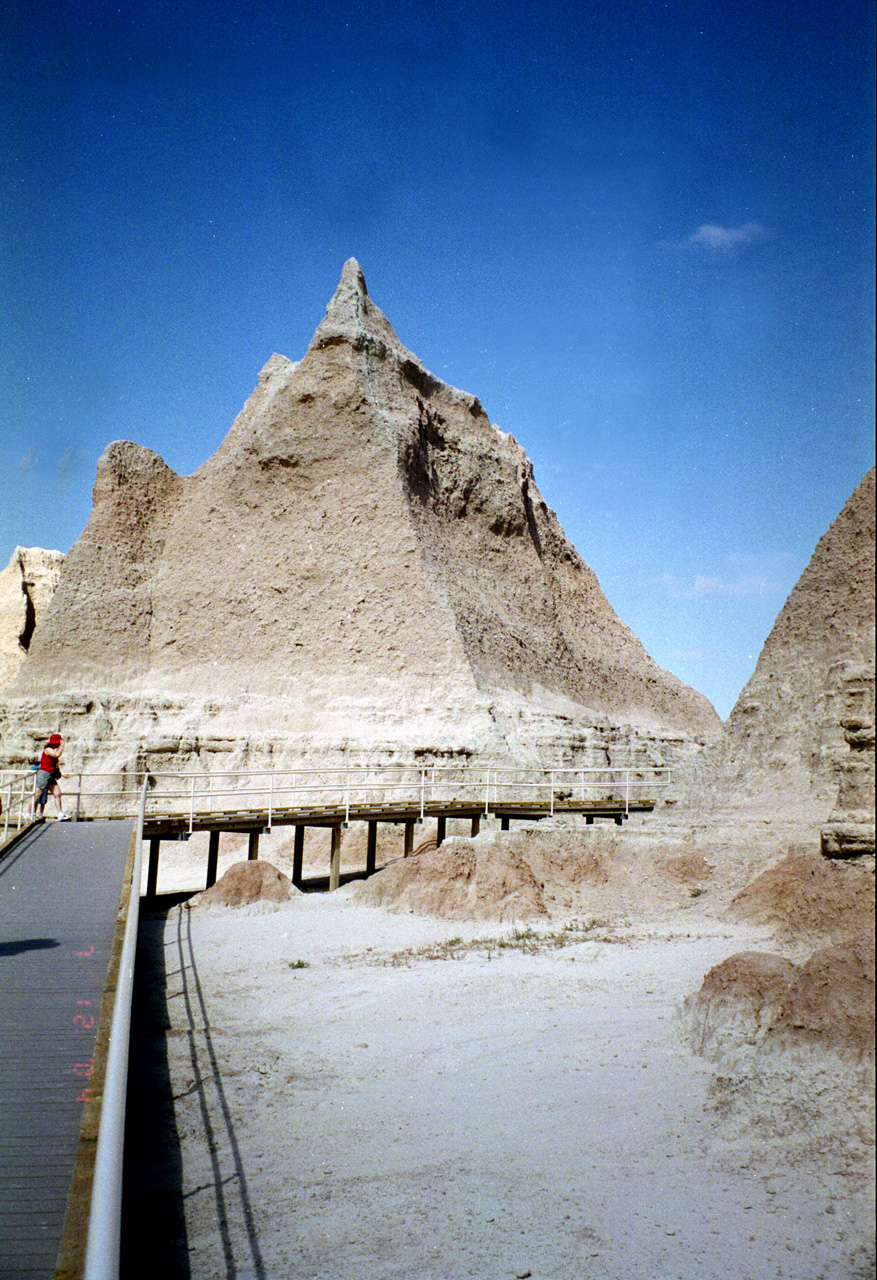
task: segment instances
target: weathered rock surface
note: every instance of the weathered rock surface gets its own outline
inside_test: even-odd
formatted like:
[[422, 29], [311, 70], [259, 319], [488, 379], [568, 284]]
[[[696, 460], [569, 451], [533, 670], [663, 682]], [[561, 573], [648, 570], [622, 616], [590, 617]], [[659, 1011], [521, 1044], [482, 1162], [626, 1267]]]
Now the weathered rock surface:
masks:
[[615, 613], [536, 488], [530, 463], [515, 441], [491, 425], [478, 400], [439, 381], [403, 346], [368, 296], [360, 267], [352, 259], [307, 352], [298, 364], [275, 354], [218, 452], [189, 477], [176, 476], [154, 453], [127, 442], [110, 445], [99, 462], [91, 520], [69, 556], [57, 595], [33, 639], [30, 654], [0, 712], [8, 758], [31, 754], [27, 726], [35, 719], [64, 724], [73, 754], [157, 768], [270, 766], [279, 762], [418, 758], [592, 764], [677, 762], [722, 731], [707, 701], [657, 665]]
[[0, 574], [0, 690], [7, 688], [14, 680], [28, 653], [35, 630], [56, 590], [65, 557], [60, 551], [16, 547], [8, 565]]
[[696, 764], [697, 781], [692, 788], [691, 805], [716, 810], [727, 805], [764, 814], [800, 814], [815, 830], [823, 826], [823, 851], [836, 856], [874, 852], [874, 814], [875, 472], [868, 473], [824, 536], [777, 618], [752, 675], [727, 721], [725, 734]]

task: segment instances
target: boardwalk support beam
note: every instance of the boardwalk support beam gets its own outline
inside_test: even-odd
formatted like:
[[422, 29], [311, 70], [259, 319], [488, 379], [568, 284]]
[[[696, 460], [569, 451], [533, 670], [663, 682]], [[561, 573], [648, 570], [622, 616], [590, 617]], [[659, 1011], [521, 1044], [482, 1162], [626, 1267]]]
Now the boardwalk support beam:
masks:
[[437, 847], [440, 847], [444, 841], [446, 836], [446, 816], [442, 815], [437, 818], [437, 836], [436, 834]]
[[368, 826], [366, 864], [366, 875], [374, 874], [376, 867], [377, 829], [377, 821], [369, 821]]
[[206, 887], [209, 888], [216, 883], [218, 866], [218, 857], [220, 833], [218, 830], [211, 830], [209, 834], [208, 857], [206, 881]]
[[294, 830], [294, 843], [292, 877], [292, 882], [295, 887], [301, 888], [303, 877], [303, 856], [305, 828], [304, 824], [296, 824]]
[[404, 834], [403, 857], [408, 858], [413, 854], [414, 821], [406, 821], [404, 825]]
[[340, 880], [342, 825], [332, 825], [331, 830], [331, 841], [329, 887], [330, 892], [339, 888]]
[[149, 850], [147, 876], [146, 895], [147, 899], [155, 899], [157, 892], [157, 886], [160, 844], [160, 838], [152, 837], [149, 843]]
[[248, 847], [248, 860], [258, 860], [260, 830], [252, 830], [249, 832]]

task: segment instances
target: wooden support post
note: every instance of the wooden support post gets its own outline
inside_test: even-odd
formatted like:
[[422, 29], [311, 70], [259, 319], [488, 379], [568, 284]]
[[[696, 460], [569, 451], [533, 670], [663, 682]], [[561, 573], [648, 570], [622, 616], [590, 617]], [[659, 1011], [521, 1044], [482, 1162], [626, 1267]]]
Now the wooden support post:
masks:
[[621, 827], [623, 820], [622, 815], [616, 815], [614, 819], [616, 825]]
[[374, 874], [376, 867], [377, 827], [377, 822], [371, 819], [368, 824], [366, 863], [366, 875]]
[[437, 818], [437, 847], [440, 847], [444, 841], [446, 836], [446, 816], [443, 815]]
[[220, 832], [217, 830], [211, 830], [209, 834], [208, 861], [207, 866], [206, 887], [208, 888], [215, 884], [217, 879], [218, 859]]
[[296, 824], [295, 827], [292, 876], [292, 882], [295, 887], [302, 888], [303, 870], [303, 852], [305, 829], [304, 824]]
[[508, 831], [510, 823], [510, 818], [507, 816], [503, 816], [501, 819], [501, 831]]
[[414, 821], [406, 821], [404, 825], [404, 834], [403, 857], [408, 858], [413, 854]]
[[260, 831], [254, 830], [249, 832], [248, 849], [248, 860], [258, 860], [259, 839]]
[[591, 814], [586, 815], [586, 825], [593, 825], [594, 821], [594, 816]]
[[474, 837], [478, 835], [480, 831], [480, 822], [481, 820], [480, 815], [475, 815], [471, 821], [471, 836]]
[[154, 899], [157, 892], [157, 885], [160, 843], [160, 837], [154, 837], [150, 839], [147, 875], [146, 895], [147, 899]]
[[333, 825], [331, 829], [331, 849], [330, 858], [329, 891], [331, 892], [339, 888], [340, 882], [342, 828], [341, 825]]

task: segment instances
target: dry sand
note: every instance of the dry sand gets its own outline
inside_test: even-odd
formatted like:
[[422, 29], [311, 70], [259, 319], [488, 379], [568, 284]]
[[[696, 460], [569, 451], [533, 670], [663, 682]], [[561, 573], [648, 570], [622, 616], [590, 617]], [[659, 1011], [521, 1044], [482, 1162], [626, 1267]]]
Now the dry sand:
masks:
[[601, 924], [583, 916], [528, 924], [451, 921], [362, 905], [352, 884], [333, 894], [298, 894], [287, 905], [218, 910], [174, 908], [146, 931], [167, 980], [166, 1006], [153, 1004], [153, 1043], [164, 1047], [179, 1149], [170, 1165], [131, 1150], [126, 1191], [128, 1206], [161, 1204], [170, 1179], [182, 1196], [183, 1214], [154, 1217], [154, 1243], [163, 1240], [162, 1274], [288, 1280], [455, 1280], [459, 1277], [630, 1280], [849, 1280], [874, 1274], [872, 1063], [800, 1048], [766, 1055], [732, 1035], [712, 1059], [692, 1053], [682, 1006], [710, 968], [738, 951], [780, 951], [797, 964], [813, 949], [791, 941], [781, 947], [769, 927], [712, 918], [702, 898], [691, 898], [649, 922]]

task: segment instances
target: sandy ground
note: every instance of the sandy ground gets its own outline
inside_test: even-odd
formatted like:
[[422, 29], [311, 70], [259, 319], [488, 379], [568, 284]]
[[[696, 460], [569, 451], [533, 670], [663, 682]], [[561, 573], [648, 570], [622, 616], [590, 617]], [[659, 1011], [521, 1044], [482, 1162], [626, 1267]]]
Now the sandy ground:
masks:
[[755, 1077], [744, 1046], [716, 1064], [690, 1052], [679, 1008], [710, 967], [741, 949], [778, 949], [765, 931], [711, 919], [698, 900], [658, 922], [606, 926], [581, 917], [522, 926], [450, 921], [359, 905], [352, 885], [332, 894], [303, 894], [279, 909], [191, 910], [179, 905], [146, 925], [145, 942], [167, 991], [152, 991], [152, 1046], [165, 1052], [169, 1102], [164, 1127], [177, 1131], [176, 1155], [164, 1160], [132, 1140], [125, 1174], [129, 1229], [138, 1204], [152, 1214], [152, 1242], [164, 1248], [161, 1274], [287, 1280], [435, 1280], [458, 1277], [629, 1280], [845, 1280], [873, 1275], [873, 1140], [861, 1091], [874, 1085], [867, 1064], [782, 1058], [769, 1076]]

